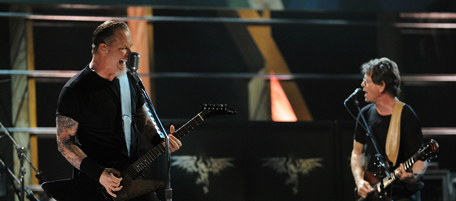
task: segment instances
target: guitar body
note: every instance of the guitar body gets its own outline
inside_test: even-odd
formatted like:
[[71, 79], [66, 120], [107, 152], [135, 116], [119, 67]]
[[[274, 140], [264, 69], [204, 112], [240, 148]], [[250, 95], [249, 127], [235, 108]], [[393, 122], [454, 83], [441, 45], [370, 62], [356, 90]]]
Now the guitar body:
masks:
[[[360, 197], [357, 194], [357, 192], [355, 191], [358, 198], [357, 200], [360, 201], [391, 201], [391, 200], [387, 195], [387, 190], [385, 189], [383, 193], [379, 192], [378, 189], [374, 188], [374, 192], [373, 192], [370, 194], [364, 199]], [[379, 184], [381, 180], [381, 178], [379, 178], [379, 171], [375, 172], [365, 172], [364, 177], [365, 180], [368, 181], [371, 186], [376, 187], [376, 184]]]
[[164, 181], [153, 180], [145, 178], [141, 176], [134, 179], [132, 179], [128, 177], [123, 177], [121, 184], [123, 187], [120, 191], [116, 193], [117, 197], [118, 198], [112, 198], [112, 200], [117, 201], [122, 201], [140, 196], [154, 191], [158, 189], [166, 187]]
[[59, 201], [80, 201], [82, 200], [87, 201], [93, 201], [108, 200], [112, 196], [107, 197], [103, 192], [101, 186], [93, 181], [86, 177], [77, 177], [79, 178], [59, 180], [46, 182], [41, 185], [42, 189], [51, 197]]
[[118, 192], [116, 192], [117, 198], [113, 198], [105, 191], [103, 187], [87, 177], [78, 177], [80, 178], [69, 179], [47, 182], [43, 183], [41, 187], [55, 199], [59, 201], [100, 201], [104, 200], [109, 201], [122, 201], [140, 196], [154, 191], [160, 188], [164, 188], [164, 181], [152, 180], [142, 177], [138, 177], [134, 179], [125, 176], [120, 184], [124, 187]]

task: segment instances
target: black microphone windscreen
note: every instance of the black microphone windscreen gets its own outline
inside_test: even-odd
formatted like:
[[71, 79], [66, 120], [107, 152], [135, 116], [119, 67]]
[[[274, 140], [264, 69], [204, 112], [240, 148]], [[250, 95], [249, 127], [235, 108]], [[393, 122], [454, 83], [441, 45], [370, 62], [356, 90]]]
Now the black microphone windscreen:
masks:
[[358, 100], [356, 100], [358, 97], [357, 97], [359, 93], [363, 91], [363, 89], [361, 88], [356, 88], [355, 91], [344, 101], [346, 102], [351, 99], [354, 98], [355, 98], [355, 100], [356, 101]]
[[140, 56], [137, 52], [133, 52], [131, 53], [130, 53], [127, 64], [127, 67], [133, 71], [135, 71], [139, 69]]

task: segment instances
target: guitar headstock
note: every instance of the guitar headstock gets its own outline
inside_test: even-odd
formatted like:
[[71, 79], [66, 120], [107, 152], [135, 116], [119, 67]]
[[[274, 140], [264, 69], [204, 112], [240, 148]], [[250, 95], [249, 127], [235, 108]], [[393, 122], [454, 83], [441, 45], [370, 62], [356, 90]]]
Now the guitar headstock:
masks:
[[429, 142], [419, 150], [416, 155], [416, 159], [424, 161], [433, 159], [437, 157], [437, 154], [439, 150], [439, 144], [434, 139], [430, 139]]
[[223, 114], [227, 114], [232, 115], [236, 114], [236, 111], [234, 109], [227, 107], [227, 104], [203, 104], [201, 107], [201, 111], [200, 113], [203, 118], [207, 118], [213, 116]]

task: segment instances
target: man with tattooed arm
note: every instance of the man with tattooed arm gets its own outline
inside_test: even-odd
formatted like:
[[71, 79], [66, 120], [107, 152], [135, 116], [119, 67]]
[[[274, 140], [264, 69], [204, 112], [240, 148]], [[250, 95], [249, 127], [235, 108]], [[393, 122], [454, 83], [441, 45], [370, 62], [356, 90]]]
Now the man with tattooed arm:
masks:
[[[154, 145], [164, 143], [152, 123], [144, 99], [140, 91], [135, 85], [133, 77], [127, 72], [126, 63], [133, 45], [132, 38], [128, 25], [124, 22], [115, 20], [109, 20], [98, 26], [92, 35], [92, 60], [88, 65], [66, 83], [62, 90], [58, 100], [56, 115], [58, 151], [75, 167], [74, 177], [87, 177], [103, 186], [109, 195], [116, 197], [115, 193], [124, 187], [120, 184], [122, 179], [119, 171], [128, 166], [138, 158], [137, 148], [139, 135]], [[131, 138], [129, 148], [126, 142], [123, 127], [119, 78], [127, 73], [129, 77], [131, 100]], [[183, 144], [170, 133], [169, 138], [169, 145], [171, 153], [178, 150]], [[149, 193], [134, 200], [159, 200], [154, 193]], [[95, 200], [102, 200], [96, 195], [89, 195]], [[170, 132], [174, 133], [174, 127], [171, 125]]]

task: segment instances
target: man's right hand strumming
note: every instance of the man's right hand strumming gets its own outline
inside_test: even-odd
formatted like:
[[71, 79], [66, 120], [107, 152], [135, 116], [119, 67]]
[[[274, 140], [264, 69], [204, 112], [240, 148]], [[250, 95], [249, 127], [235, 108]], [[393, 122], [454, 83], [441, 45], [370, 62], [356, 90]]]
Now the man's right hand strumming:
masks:
[[116, 197], [118, 196], [114, 193], [121, 190], [123, 186], [119, 185], [122, 180], [121, 175], [119, 171], [112, 168], [105, 168], [105, 169], [101, 175], [99, 181], [102, 186], [106, 189], [107, 193], [111, 195], [112, 197]]
[[366, 198], [368, 194], [369, 195], [372, 191], [373, 193], [373, 189], [372, 187], [367, 181], [363, 180], [362, 181], [361, 180], [357, 186], [357, 191], [358, 195], [364, 198]]

